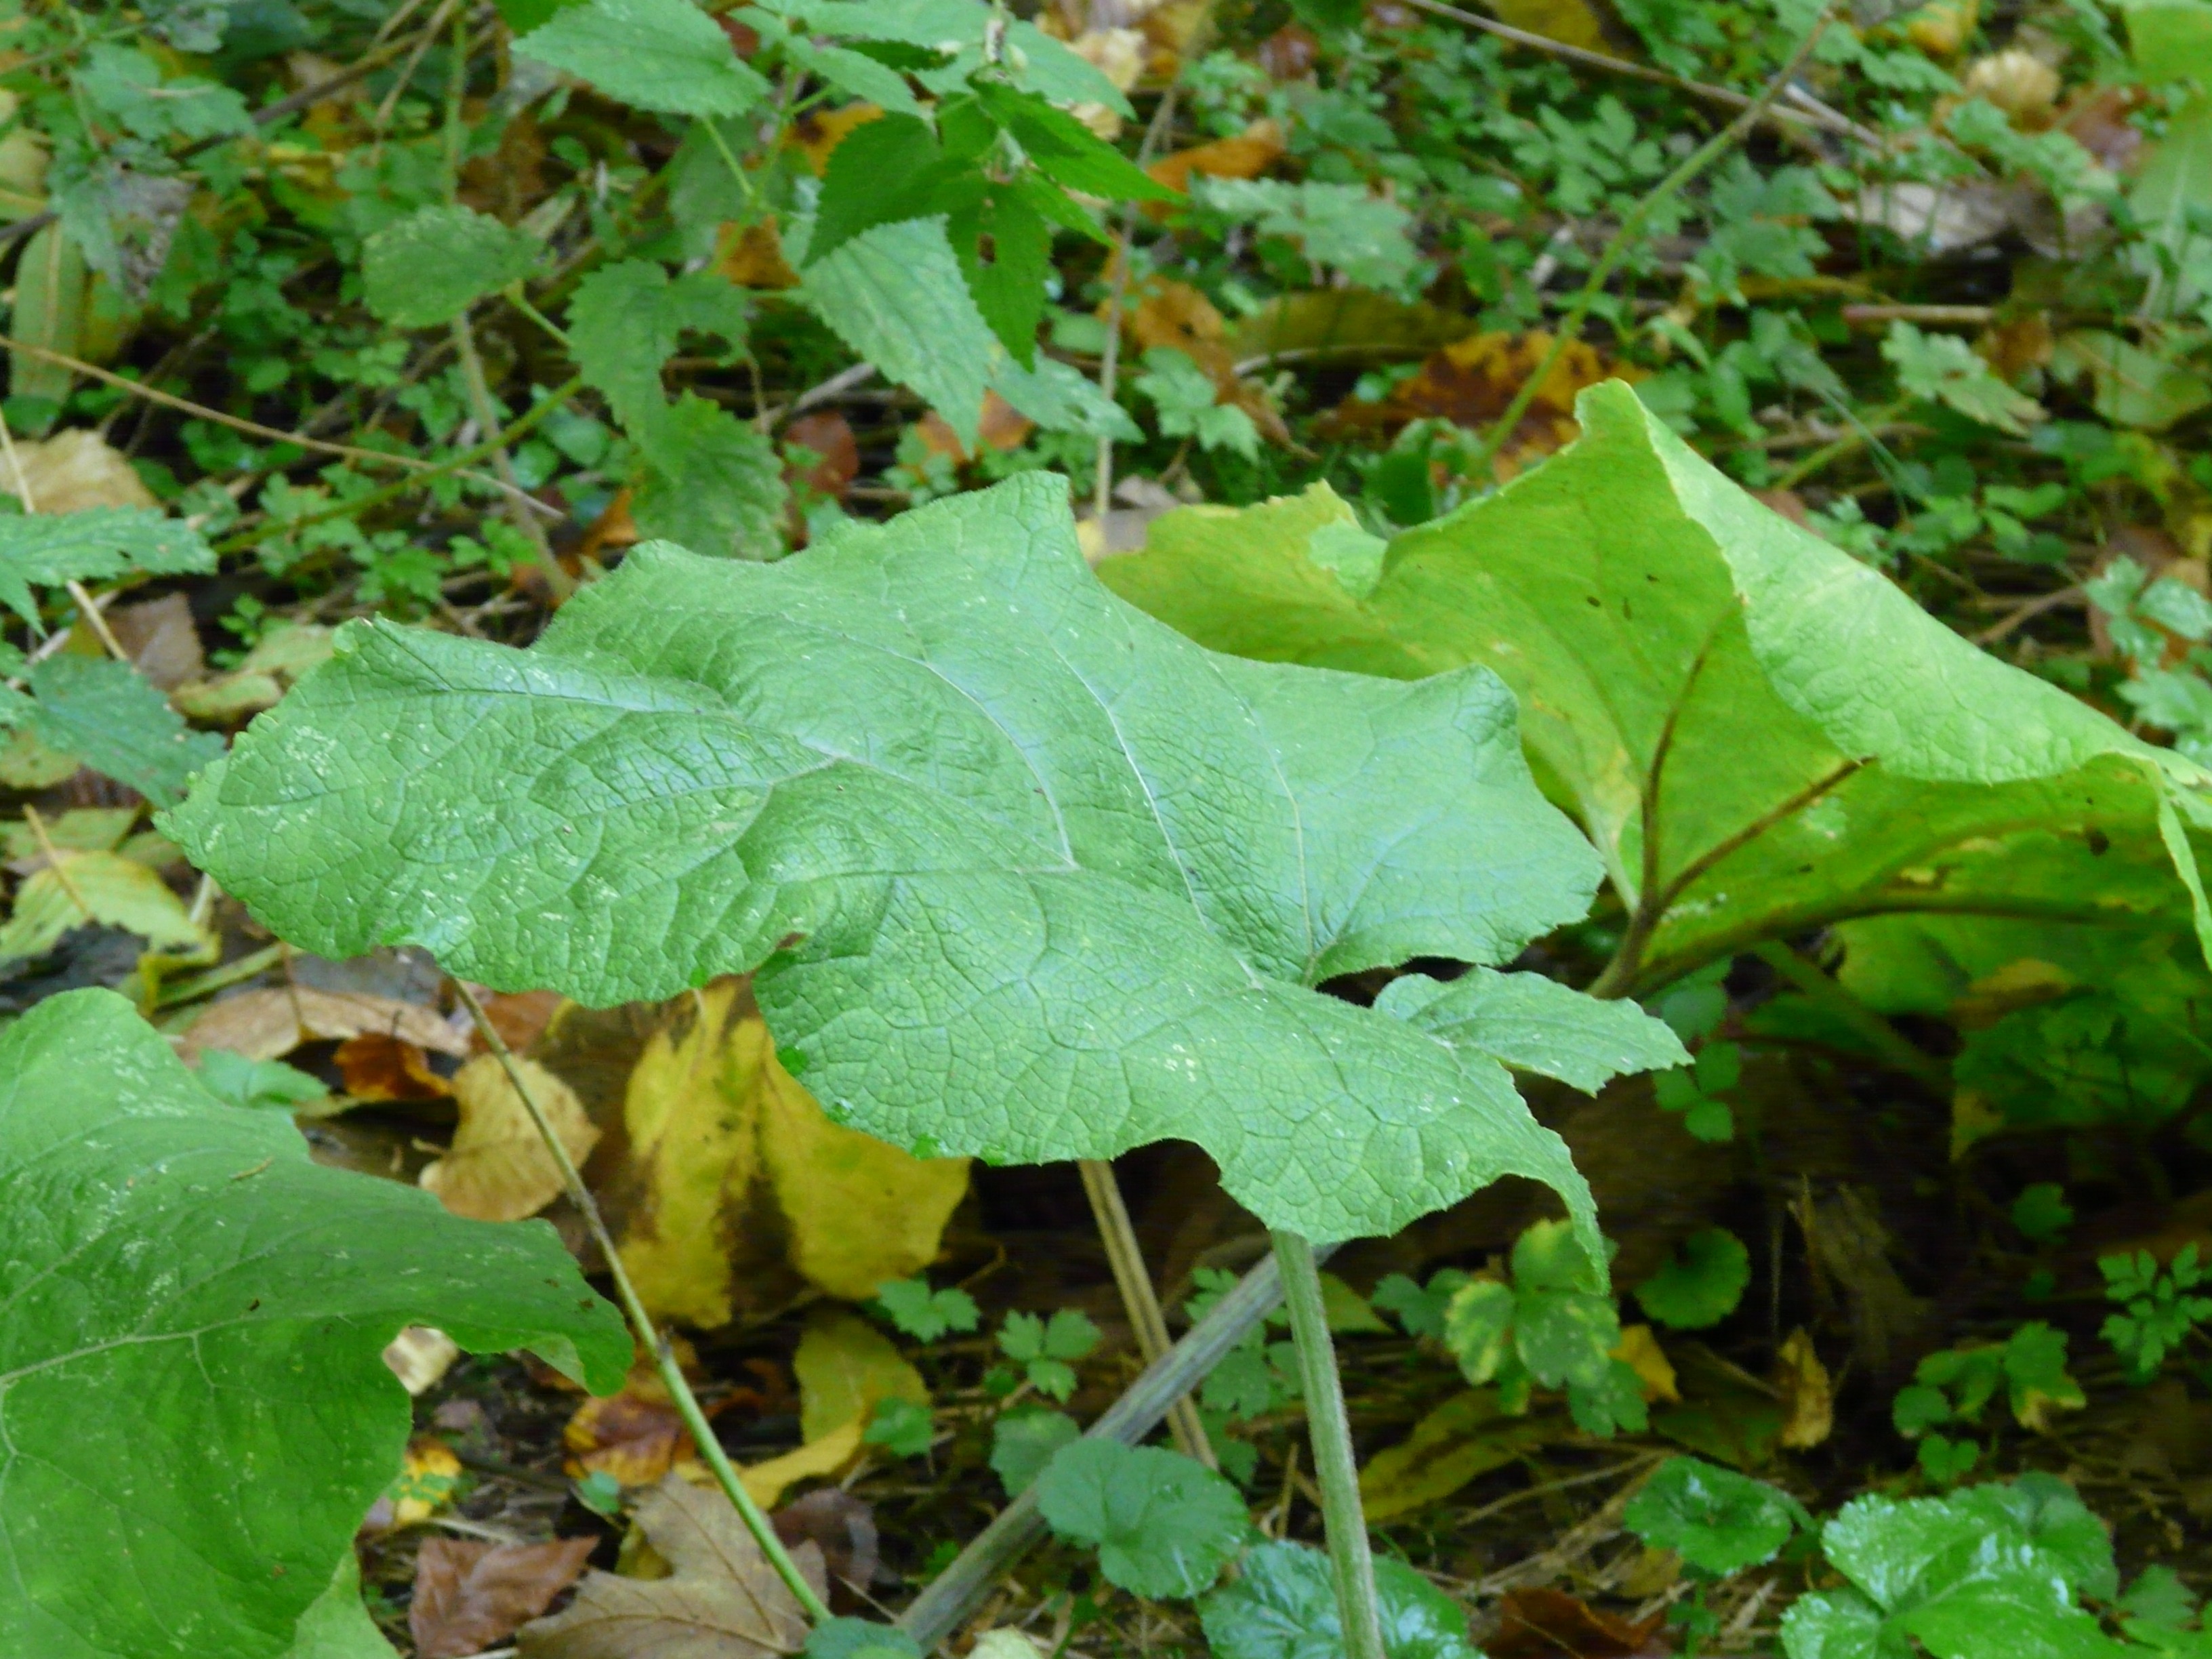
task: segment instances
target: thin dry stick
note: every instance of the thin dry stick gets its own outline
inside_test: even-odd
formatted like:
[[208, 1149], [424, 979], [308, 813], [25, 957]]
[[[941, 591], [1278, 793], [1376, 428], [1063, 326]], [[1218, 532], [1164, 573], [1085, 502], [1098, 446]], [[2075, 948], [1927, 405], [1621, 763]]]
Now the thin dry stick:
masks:
[[1732, 89], [1680, 76], [1656, 68], [1561, 42], [1437, 0], [1407, 0], [1414, 9], [1451, 20], [1546, 54], [1610, 74], [1653, 82], [1726, 107], [1756, 112], [1756, 118], [1790, 125], [1811, 125], [1877, 147], [1884, 143], [1881, 135], [1854, 122], [1798, 88], [1787, 88], [1796, 109], [1759, 107], [1762, 101]]
[[488, 1048], [495, 1054], [559, 1171], [566, 1194], [580, 1215], [601, 1253], [636, 1337], [655, 1358], [656, 1366], [702, 1457], [761, 1550], [815, 1625], [825, 1624], [831, 1616], [822, 1599], [801, 1573], [716, 1438], [667, 1341], [658, 1330], [623, 1264], [619, 1250], [576, 1166], [520, 1073], [511, 1051], [469, 986], [454, 979], [455, 994], [467, 1009]]
[[1825, 8], [1784, 67], [1741, 115], [1690, 155], [1636, 203], [1603, 251], [1571, 307], [1561, 320], [1545, 358], [1523, 382], [1511, 404], [1486, 436], [1468, 471], [1478, 480], [1487, 479], [1498, 452], [1516, 428], [1571, 343], [1577, 338], [1600, 293], [1655, 210], [1680, 191], [1735, 146], [1770, 108], [1810, 56], [1832, 20]]
[[[1110, 1161], [1087, 1159], [1079, 1161], [1079, 1167], [1121, 1296], [1140, 1351], [1148, 1366], [1162, 1359], [1171, 1346], [1164, 1318]], [[1186, 1394], [1174, 1403], [1168, 1413], [1169, 1426], [1178, 1449], [1212, 1469], [1219, 1467], [1197, 1412], [1195, 1402]]]
[[[63, 585], [89, 627], [112, 658], [119, 661], [129, 661], [128, 653], [118, 641], [102, 612], [79, 580], [71, 578]], [[16, 451], [9, 422], [0, 414], [0, 447], [15, 488], [14, 491], [27, 514], [35, 514], [38, 510], [27, 477]]]
[[[366, 464], [380, 464], [422, 473], [446, 470], [439, 463], [413, 456], [364, 448], [316, 439], [297, 431], [285, 431], [191, 401], [52, 349], [0, 334], [0, 349], [22, 351], [34, 358], [59, 365], [144, 400], [257, 437]], [[539, 512], [550, 511], [522, 490], [487, 475], [470, 471], [462, 476], [520, 495]]]
[[35, 808], [27, 805], [24, 808], [26, 820], [46, 862], [46, 867], [52, 870], [63, 890], [88, 924], [98, 919], [76, 887], [49, 835], [42, 817]]

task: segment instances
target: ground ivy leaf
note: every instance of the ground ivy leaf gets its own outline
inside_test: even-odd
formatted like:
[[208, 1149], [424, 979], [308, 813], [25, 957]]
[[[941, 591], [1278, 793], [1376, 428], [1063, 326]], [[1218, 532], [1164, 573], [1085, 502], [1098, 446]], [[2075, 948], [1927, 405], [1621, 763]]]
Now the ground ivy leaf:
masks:
[[1587, 1093], [1594, 1093], [1613, 1075], [1687, 1065], [1691, 1057], [1672, 1030], [1629, 1001], [1600, 1001], [1537, 973], [1501, 974], [1480, 967], [1448, 983], [1413, 973], [1391, 981], [1374, 1005], [1450, 1044], [1478, 1050], [1510, 1066], [1556, 1079]]
[[769, 90], [768, 82], [738, 57], [730, 40], [712, 16], [688, 0], [592, 0], [562, 11], [542, 27], [514, 42], [514, 52], [582, 78], [611, 98], [641, 109], [708, 118], [736, 117], [753, 106]]
[[[1319, 1550], [1290, 1542], [1270, 1542], [1247, 1552], [1240, 1564], [1240, 1577], [1205, 1598], [1199, 1610], [1208, 1645], [1218, 1659], [1341, 1659], [1345, 1648], [1333, 1572], [1328, 1555]], [[1382, 1555], [1373, 1563], [1384, 1651], [1389, 1659], [1480, 1659], [1468, 1639], [1466, 1616], [1452, 1601], [1404, 1562]]]
[[1735, 1310], [1750, 1281], [1748, 1249], [1734, 1234], [1723, 1228], [1708, 1228], [1689, 1237], [1651, 1278], [1635, 1289], [1636, 1298], [1645, 1314], [1655, 1322], [1675, 1329], [1704, 1329], [1717, 1324]]
[[95, 989], [52, 998], [0, 1037], [0, 1553], [12, 1564], [9, 1593], [0, 1600], [0, 1651], [57, 1659], [167, 1655], [250, 1659], [287, 1652], [301, 1617], [331, 1583], [361, 1516], [398, 1467], [410, 1424], [407, 1399], [380, 1356], [404, 1325], [431, 1322], [479, 1352], [528, 1346], [605, 1391], [619, 1387], [631, 1350], [618, 1316], [589, 1291], [550, 1228], [463, 1223], [411, 1188], [318, 1167], [284, 1116], [219, 1103], [121, 997]]
[[364, 301], [380, 319], [404, 329], [447, 324], [483, 297], [534, 272], [545, 250], [539, 239], [464, 206], [425, 207], [370, 235], [362, 250]]
[[2104, 903], [2115, 865], [2148, 861], [2154, 899], [2212, 934], [2184, 825], [2203, 828], [2212, 773], [2136, 738], [2080, 701], [1966, 643], [1877, 572], [1770, 511], [1691, 452], [1620, 383], [1604, 383], [1582, 394], [1577, 443], [1494, 495], [1395, 539], [1371, 592], [1359, 598], [1307, 550], [1328, 519], [1309, 495], [1254, 508], [1227, 522], [1218, 508], [1163, 518], [1146, 552], [1103, 562], [1101, 580], [1194, 639], [1216, 647], [1410, 679], [1475, 661], [1492, 666], [1522, 696], [1530, 752], [1559, 781], [1626, 899], [1642, 881], [1644, 787], [1663, 732], [1673, 732], [1658, 797], [1658, 882], [1679, 891], [1650, 943], [1638, 985], [1655, 987], [1741, 945], [1883, 909], [1985, 909], [2014, 896], [2009, 848], [2022, 835], [2101, 856], [2099, 876], [2054, 908], [2087, 921], [2114, 917], [2128, 901]]
[[1694, 1458], [1677, 1456], [1662, 1464], [1627, 1506], [1622, 1523], [1654, 1548], [1674, 1550], [1690, 1565], [1717, 1578], [1771, 1560], [1799, 1526], [1811, 1523], [1801, 1504], [1771, 1485]]
[[1099, 1550], [1099, 1569], [1109, 1581], [1135, 1595], [1188, 1599], [1205, 1591], [1252, 1534], [1243, 1500], [1230, 1480], [1182, 1455], [1157, 1448], [1132, 1448], [1106, 1438], [1082, 1438], [1058, 1451], [1036, 1480], [1040, 1512], [1058, 1534]]
[[1106, 1155], [1170, 1135], [1206, 1146], [1231, 1193], [1268, 1222], [1327, 1238], [1386, 1232], [1510, 1170], [1553, 1184], [1587, 1228], [1589, 1200], [1559, 1140], [1529, 1118], [1501, 1066], [1310, 988], [1328, 977], [1428, 953], [1496, 961], [1583, 910], [1596, 872], [1586, 847], [1537, 792], [1518, 748], [1511, 697], [1480, 669], [1409, 685], [1214, 657], [1113, 599], [1082, 562], [1061, 478], [1033, 473], [757, 566], [643, 547], [574, 601], [532, 652], [380, 623], [349, 626], [337, 656], [258, 723], [169, 826], [200, 864], [287, 938], [337, 957], [410, 939], [471, 978], [606, 1003], [663, 996], [746, 969], [778, 1047], [805, 1056], [806, 1085], [832, 1117], [916, 1152], [1024, 1162]]

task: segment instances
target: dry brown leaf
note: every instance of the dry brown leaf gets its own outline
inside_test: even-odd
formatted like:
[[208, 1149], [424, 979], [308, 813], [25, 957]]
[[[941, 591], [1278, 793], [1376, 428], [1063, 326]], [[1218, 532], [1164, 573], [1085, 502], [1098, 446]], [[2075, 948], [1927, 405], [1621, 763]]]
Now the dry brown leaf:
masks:
[[356, 993], [335, 993], [295, 986], [247, 990], [212, 1003], [184, 1034], [180, 1048], [188, 1063], [206, 1049], [220, 1048], [255, 1060], [279, 1059], [303, 1042], [317, 1040], [344, 1040], [373, 1032], [395, 1036], [427, 1049], [460, 1058], [468, 1054], [467, 1042], [433, 1009], [395, 999]]
[[1137, 353], [1163, 345], [1182, 351], [1215, 381], [1217, 401], [1243, 409], [1265, 438], [1287, 447], [1292, 439], [1279, 413], [1261, 389], [1237, 375], [1234, 354], [1227, 342], [1228, 330], [1220, 312], [1202, 292], [1187, 283], [1156, 276], [1133, 286], [1126, 296], [1121, 324]]
[[1666, 1622], [1663, 1610], [1636, 1622], [1600, 1611], [1567, 1592], [1545, 1588], [1519, 1588], [1507, 1590], [1498, 1608], [1498, 1629], [1483, 1645], [1491, 1659], [1659, 1659], [1668, 1649], [1660, 1634]]
[[[978, 442], [982, 447], [1003, 453], [1018, 447], [1035, 431], [1035, 423], [1013, 408], [994, 391], [986, 390], [978, 426]], [[917, 423], [916, 433], [925, 447], [933, 453], [947, 456], [957, 465], [965, 465], [970, 457], [950, 424], [933, 409]]]
[[83, 428], [66, 429], [44, 441], [15, 440], [14, 466], [0, 457], [0, 485], [43, 514], [63, 514], [95, 507], [158, 507], [158, 501], [123, 454], [110, 446], [95, 428]]
[[342, 1042], [333, 1056], [345, 1093], [359, 1100], [370, 1102], [417, 1101], [443, 1098], [450, 1092], [448, 1083], [430, 1070], [422, 1048], [381, 1032], [369, 1032]]
[[186, 596], [179, 591], [150, 601], [112, 607], [104, 613], [111, 631], [143, 677], [165, 692], [200, 678], [206, 669], [204, 652]]
[[815, 410], [800, 415], [784, 428], [781, 436], [784, 445], [802, 447], [817, 458], [804, 470], [789, 469], [789, 477], [794, 486], [801, 484], [820, 495], [842, 500], [858, 477], [862, 465], [856, 437], [848, 419], [836, 410]]
[[[1349, 400], [1336, 411], [1334, 423], [1348, 431], [1394, 433], [1414, 419], [1440, 419], [1479, 430], [1502, 418], [1525, 381], [1542, 366], [1553, 348], [1553, 336], [1539, 331], [1518, 336], [1495, 331], [1470, 337], [1430, 356], [1417, 373], [1375, 404]], [[1612, 363], [1587, 342], [1575, 340], [1553, 361], [1534, 399], [1500, 450], [1496, 466], [1503, 479], [1571, 441], [1580, 430], [1571, 411], [1580, 392], [1604, 380], [1639, 378], [1632, 368]]]
[[603, 549], [629, 547], [642, 539], [631, 514], [632, 489], [626, 485], [618, 489], [587, 528], [577, 549], [580, 558], [595, 558]]
[[694, 1440], [654, 1367], [641, 1365], [633, 1370], [623, 1389], [610, 1396], [589, 1399], [574, 1413], [563, 1431], [567, 1473], [577, 1479], [594, 1472], [605, 1474], [625, 1487], [652, 1486], [673, 1470], [704, 1473]]
[[627, 1267], [650, 1309], [705, 1328], [727, 1322], [737, 1312], [787, 1297], [796, 1288], [792, 1274], [835, 1296], [858, 1300], [890, 1279], [911, 1276], [934, 1258], [944, 1226], [967, 1189], [966, 1159], [921, 1159], [833, 1122], [779, 1063], [767, 1028], [744, 981], [726, 979], [672, 1005], [672, 1017], [647, 1038], [623, 1091], [617, 1155], [598, 1182]]
[[[1285, 140], [1279, 123], [1265, 118], [1251, 122], [1243, 133], [1175, 152], [1150, 165], [1146, 171], [1155, 181], [1179, 191], [1188, 191], [1192, 175], [1236, 179], [1257, 178], [1285, 154]], [[1146, 210], [1157, 219], [1173, 210], [1172, 203], [1148, 204]]]
[[783, 253], [775, 217], [772, 216], [746, 225], [724, 224], [718, 232], [714, 255], [710, 268], [738, 288], [765, 290], [782, 290], [796, 287], [801, 280]]
[[[560, 1614], [523, 1626], [518, 1640], [525, 1659], [753, 1659], [795, 1652], [805, 1645], [810, 1626], [796, 1599], [777, 1577], [722, 1493], [693, 1487], [672, 1474], [638, 1499], [632, 1510], [646, 1538], [672, 1570], [667, 1577], [641, 1581], [596, 1571], [587, 1575], [573, 1603]], [[819, 1549], [802, 1543], [792, 1554], [819, 1592], [826, 1590]]]
[[[494, 994], [480, 989], [477, 993], [489, 1025], [511, 1051], [521, 1054], [534, 1046], [566, 1000], [556, 992], [544, 990], [510, 994]], [[470, 1037], [471, 1054], [487, 1052], [481, 1031], [472, 1028]]]
[[861, 125], [881, 118], [886, 112], [872, 103], [854, 103], [834, 110], [808, 112], [793, 124], [787, 142], [800, 151], [817, 176], [823, 173], [830, 155], [846, 135]]
[[418, 1553], [408, 1623], [418, 1659], [467, 1659], [504, 1640], [527, 1621], [538, 1616], [582, 1571], [597, 1540], [586, 1536], [533, 1545], [501, 1544], [435, 1536], [424, 1540]]
[[1286, 24], [1261, 42], [1255, 53], [1258, 66], [1277, 83], [1302, 80], [1311, 73], [1321, 52], [1317, 36], [1300, 24]]
[[1784, 1419], [1779, 1436], [1781, 1445], [1794, 1449], [1806, 1449], [1824, 1443], [1833, 1430], [1833, 1395], [1830, 1375], [1819, 1357], [1808, 1333], [1801, 1327], [1791, 1333], [1778, 1350], [1775, 1380], [1784, 1404]]
[[[485, 1054], [466, 1062], [449, 1085], [460, 1111], [459, 1126], [446, 1157], [424, 1169], [418, 1181], [455, 1214], [482, 1220], [518, 1220], [536, 1213], [562, 1192], [562, 1174], [499, 1058]], [[515, 1060], [522, 1079], [574, 1162], [580, 1165], [600, 1137], [570, 1086], [531, 1060]]]
[[807, 1494], [775, 1512], [770, 1518], [779, 1537], [788, 1548], [810, 1540], [821, 1551], [829, 1578], [863, 1595], [868, 1592], [880, 1565], [878, 1530], [872, 1505], [854, 1493], [827, 1486]]

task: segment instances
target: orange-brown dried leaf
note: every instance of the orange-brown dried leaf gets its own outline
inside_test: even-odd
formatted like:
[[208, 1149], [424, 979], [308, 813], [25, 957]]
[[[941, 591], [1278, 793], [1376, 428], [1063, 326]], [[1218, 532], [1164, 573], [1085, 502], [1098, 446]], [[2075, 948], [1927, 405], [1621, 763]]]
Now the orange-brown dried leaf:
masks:
[[[558, 993], [543, 990], [509, 994], [494, 994], [480, 990], [477, 993], [489, 1025], [513, 1053], [526, 1053], [538, 1040], [565, 1000]], [[471, 1053], [481, 1053], [486, 1050], [481, 1032], [472, 1029], [471, 1035]]]
[[800, 483], [819, 495], [842, 500], [860, 473], [861, 460], [855, 434], [847, 417], [836, 410], [816, 410], [800, 415], [782, 430], [784, 445], [802, 447], [817, 458], [804, 469], [788, 468], [788, 477], [795, 489]]
[[425, 1051], [419, 1046], [377, 1031], [346, 1040], [337, 1048], [332, 1059], [339, 1072], [344, 1092], [357, 1100], [370, 1102], [425, 1101], [446, 1097], [450, 1091], [447, 1083], [430, 1070]]
[[[1188, 191], [1192, 175], [1236, 179], [1257, 178], [1284, 155], [1286, 148], [1281, 126], [1271, 119], [1262, 118], [1253, 122], [1243, 133], [1175, 152], [1151, 164], [1146, 171], [1155, 181], [1177, 191]], [[1168, 203], [1151, 203], [1146, 210], [1156, 218], [1163, 217], [1175, 204]]]
[[1317, 37], [1309, 29], [1293, 22], [1282, 27], [1261, 43], [1255, 55], [1259, 67], [1275, 82], [1303, 80], [1311, 73], [1318, 58], [1320, 49]]
[[[1337, 410], [1333, 422], [1340, 430], [1389, 434], [1416, 419], [1441, 419], [1473, 429], [1484, 429], [1503, 416], [1526, 380], [1541, 367], [1552, 350], [1553, 337], [1542, 331], [1516, 336], [1495, 331], [1470, 337], [1431, 355], [1414, 375], [1395, 387], [1378, 404], [1349, 400]], [[1610, 362], [1588, 342], [1571, 341], [1550, 368], [1537, 394], [1499, 452], [1498, 474], [1504, 478], [1571, 441], [1580, 432], [1572, 413], [1576, 396], [1589, 386], [1610, 378], [1638, 379], [1635, 370]]]
[[[1035, 423], [1018, 411], [995, 392], [987, 390], [978, 425], [979, 446], [1002, 453], [1018, 447], [1035, 431]], [[933, 409], [917, 424], [917, 434], [925, 447], [933, 453], [950, 457], [957, 465], [965, 465], [970, 457], [949, 423]]]
[[571, 1418], [563, 1431], [566, 1470], [574, 1478], [602, 1472], [626, 1487], [653, 1486], [684, 1464], [699, 1468], [696, 1443], [659, 1376], [648, 1369], [641, 1376], [635, 1371], [622, 1390], [613, 1395], [587, 1400]]
[[418, 1659], [467, 1659], [505, 1640], [526, 1622], [540, 1615], [581, 1573], [596, 1542], [587, 1536], [533, 1545], [501, 1544], [435, 1536], [424, 1541], [418, 1553], [408, 1623]]
[[631, 514], [632, 490], [627, 486], [619, 489], [586, 531], [576, 551], [580, 558], [595, 558], [603, 549], [631, 547], [642, 539]]
[[1663, 1611], [1636, 1622], [1598, 1610], [1570, 1593], [1547, 1588], [1522, 1588], [1508, 1590], [1498, 1607], [1498, 1630], [1484, 1646], [1492, 1659], [1658, 1659], [1668, 1650], [1660, 1634], [1665, 1621]]
[[742, 226], [727, 222], [720, 228], [711, 268], [737, 287], [763, 290], [784, 290], [798, 286], [800, 279], [783, 254], [776, 219], [772, 215], [763, 220]]
[[872, 103], [855, 103], [831, 110], [809, 112], [801, 116], [790, 128], [785, 142], [799, 150], [816, 175], [823, 174], [831, 153], [846, 135], [861, 125], [881, 118], [886, 112]]

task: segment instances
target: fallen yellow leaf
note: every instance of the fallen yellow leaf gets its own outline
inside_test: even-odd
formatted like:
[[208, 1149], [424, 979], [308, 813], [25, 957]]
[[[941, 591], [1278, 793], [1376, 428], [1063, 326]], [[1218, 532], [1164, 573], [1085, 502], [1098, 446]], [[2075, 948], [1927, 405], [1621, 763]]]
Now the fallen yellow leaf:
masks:
[[924, 1160], [834, 1123], [776, 1060], [772, 1040], [745, 984], [725, 980], [676, 1005], [678, 1018], [652, 1034], [630, 1074], [623, 1100], [626, 1159], [605, 1182], [614, 1199], [622, 1257], [649, 1309], [702, 1327], [717, 1327], [774, 1291], [770, 1269], [783, 1261], [817, 1289], [848, 1300], [867, 1297], [885, 1280], [913, 1275], [934, 1258], [944, 1226], [967, 1189], [966, 1159]]
[[[455, 1214], [483, 1220], [519, 1220], [537, 1212], [559, 1194], [563, 1182], [557, 1165], [498, 1057], [486, 1054], [467, 1062], [452, 1079], [451, 1089], [460, 1111], [459, 1126], [447, 1156], [424, 1168], [418, 1180]], [[515, 1061], [521, 1078], [573, 1161], [580, 1164], [599, 1138], [573, 1089], [535, 1062], [520, 1058]]]
[[866, 1322], [843, 1310], [821, 1309], [811, 1315], [792, 1365], [801, 1392], [801, 1429], [805, 1442], [817, 1442], [853, 1423], [864, 1426], [881, 1401], [899, 1398], [926, 1406], [929, 1398], [926, 1382], [890, 1340]]
[[1624, 1328], [1611, 1357], [1628, 1365], [1636, 1373], [1644, 1401], [1678, 1403], [1681, 1401], [1675, 1372], [1649, 1324], [1639, 1323]]

